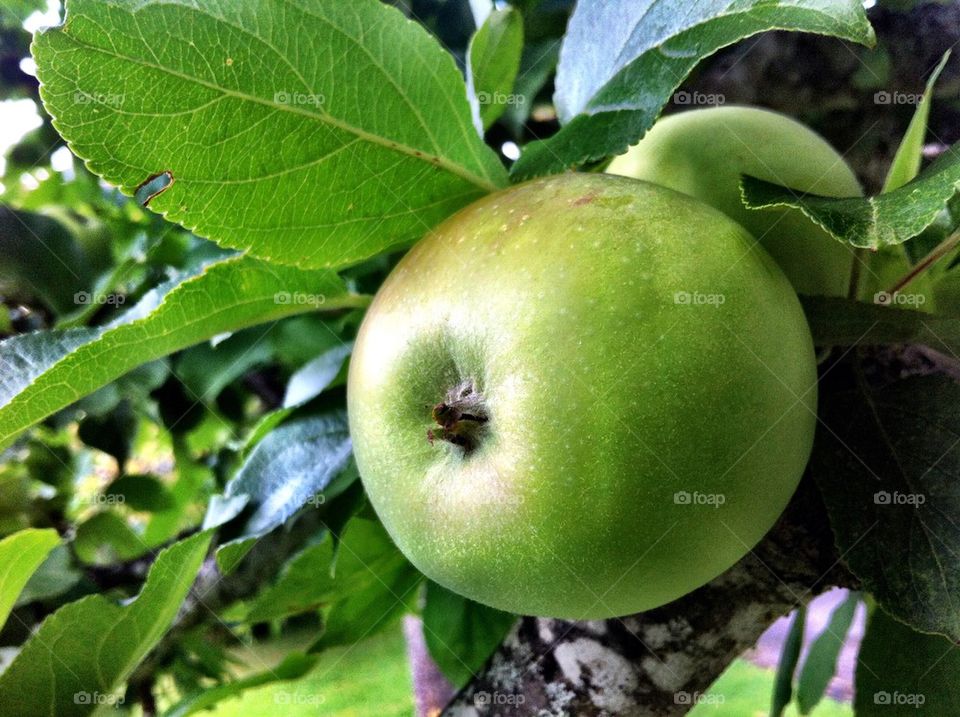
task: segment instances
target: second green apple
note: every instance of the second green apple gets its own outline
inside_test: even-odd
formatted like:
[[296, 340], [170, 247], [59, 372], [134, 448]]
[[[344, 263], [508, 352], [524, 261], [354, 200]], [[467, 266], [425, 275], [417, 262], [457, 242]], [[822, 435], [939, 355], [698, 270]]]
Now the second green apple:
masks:
[[607, 172], [649, 181], [692, 196], [720, 210], [746, 228], [776, 260], [799, 294], [843, 297], [847, 293], [853, 260], [852, 248], [832, 238], [796, 209], [748, 210], [741, 201], [739, 182], [742, 173], [804, 192], [840, 197], [862, 195], [860, 184], [846, 162], [821, 136], [787, 116], [758, 108], [731, 106], [694, 110], [664, 117], [628, 152], [614, 159]]

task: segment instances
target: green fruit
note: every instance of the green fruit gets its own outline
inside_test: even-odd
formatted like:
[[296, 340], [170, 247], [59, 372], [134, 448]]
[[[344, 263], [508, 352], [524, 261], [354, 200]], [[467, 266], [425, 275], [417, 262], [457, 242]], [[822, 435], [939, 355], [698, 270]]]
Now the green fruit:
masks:
[[754, 108], [732, 106], [689, 111], [661, 118], [639, 143], [611, 162], [608, 172], [657, 183], [695, 197], [728, 215], [752, 233], [777, 262], [800, 294], [840, 296], [847, 295], [853, 258], [853, 248], [834, 239], [796, 209], [778, 208], [751, 211], [742, 204], [739, 185], [741, 173], [802, 191], [837, 197], [859, 196], [863, 193], [855, 176], [841, 156], [819, 135], [785, 115]]
[[505, 611], [579, 619], [602, 618], [653, 608], [699, 587], [741, 558], [773, 524], [795, 489], [812, 448], [817, 382], [812, 340], [796, 296], [781, 271], [740, 226], [697, 200], [655, 185], [608, 175], [566, 174], [521, 185], [481, 199], [436, 228], [403, 259], [380, 289], [361, 326], [350, 368], [347, 399], [356, 458], [371, 503], [399, 548], [424, 574], [455, 592]]

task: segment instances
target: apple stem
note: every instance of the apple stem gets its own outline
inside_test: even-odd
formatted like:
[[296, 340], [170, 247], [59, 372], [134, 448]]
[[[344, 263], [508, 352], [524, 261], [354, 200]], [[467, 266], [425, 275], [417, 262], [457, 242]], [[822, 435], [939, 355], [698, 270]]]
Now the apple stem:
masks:
[[476, 388], [473, 381], [467, 380], [456, 385], [448, 391], [444, 401], [435, 405], [432, 411], [432, 417], [439, 427], [439, 430], [431, 429], [427, 431], [427, 439], [432, 444], [437, 439], [462, 447], [465, 453], [470, 453], [478, 446], [484, 424], [489, 420], [483, 396]]

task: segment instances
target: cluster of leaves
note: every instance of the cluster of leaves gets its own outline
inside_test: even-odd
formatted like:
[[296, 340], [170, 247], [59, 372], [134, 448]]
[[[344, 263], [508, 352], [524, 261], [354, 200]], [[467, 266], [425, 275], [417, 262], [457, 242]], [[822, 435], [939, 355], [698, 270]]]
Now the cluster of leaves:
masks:
[[[65, 23], [37, 34], [32, 45], [45, 115], [82, 161], [59, 173], [41, 165], [60, 141], [48, 121], [16, 148], [5, 175], [0, 216], [0, 333], [0, 537], [0, 641], [20, 647], [0, 677], [0, 714], [89, 714], [107, 698], [183, 716], [264, 681], [297, 679], [324, 648], [355, 643], [410, 610], [421, 612], [430, 651], [453, 682], [463, 684], [480, 668], [514, 619], [431, 585], [397, 552], [365, 503], [352, 457], [344, 410], [344, 379], [352, 341], [368, 300], [404, 249], [445, 217], [482, 195], [527, 177], [600, 163], [640, 138], [699, 60], [742, 38], [774, 28], [815, 32], [869, 45], [873, 36], [860, 4], [851, 0], [580, 3], [523, 0], [496, 10], [491, 2], [323, 1], [67, 0]], [[960, 428], [948, 409], [958, 388], [942, 378], [878, 387], [863, 379], [825, 399], [816, 469], [846, 560], [885, 609], [918, 629], [960, 639], [957, 579], [949, 559], [957, 547], [947, 443]], [[956, 225], [945, 206], [960, 175], [951, 153], [916, 179], [926, 103], [892, 173], [907, 185], [873, 200], [830, 203], [745, 179], [745, 196], [754, 204], [797, 203], [816, 220], [853, 246], [894, 247], [905, 270], [924, 260], [898, 247], [947, 241]], [[943, 313], [913, 312], [852, 301], [807, 304], [820, 344], [840, 347], [916, 340], [953, 353], [960, 333], [946, 297]], [[238, 642], [288, 632], [309, 637], [279, 665], [240, 679], [232, 678], [229, 649]], [[19, 22], [37, 6], [26, 0], [0, 15], [4, 52], [23, 58], [27, 44]], [[888, 508], [872, 501], [878, 489], [916, 493], [921, 479], [928, 503]], [[25, 73], [0, 85], [4, 97], [37, 97], [37, 82]], [[947, 261], [935, 264], [943, 287], [955, 279]], [[901, 640], [940, 640], [897, 626]], [[871, 636], [874, 655], [888, 643]]]

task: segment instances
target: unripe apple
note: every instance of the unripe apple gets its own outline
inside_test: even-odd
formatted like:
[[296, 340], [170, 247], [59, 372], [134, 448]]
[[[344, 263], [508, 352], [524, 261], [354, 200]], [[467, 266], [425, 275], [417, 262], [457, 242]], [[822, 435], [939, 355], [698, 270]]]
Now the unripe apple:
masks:
[[350, 367], [347, 399], [356, 459], [370, 501], [399, 548], [428, 577], [463, 596], [515, 613], [586, 619], [628, 614], [667, 603], [712, 579], [742, 557], [774, 523], [794, 491], [809, 456], [815, 424], [816, 370], [811, 337], [795, 293], [779, 268], [740, 226], [702, 202], [653, 184], [602, 174], [568, 174], [530, 182], [483, 198], [440, 225], [406, 255], [380, 289], [361, 326]]
[[732, 106], [694, 110], [662, 117], [637, 145], [613, 160], [606, 171], [659, 184], [695, 197], [720, 210], [745, 227], [780, 265], [798, 292], [809, 295], [844, 296], [848, 291], [854, 249], [834, 239], [795, 208], [751, 210], [743, 206], [739, 185], [741, 173], [801, 191], [836, 197], [860, 196], [863, 192], [854, 174], [840, 155], [819, 135], [785, 115], [757, 108]]

